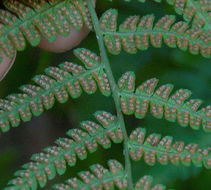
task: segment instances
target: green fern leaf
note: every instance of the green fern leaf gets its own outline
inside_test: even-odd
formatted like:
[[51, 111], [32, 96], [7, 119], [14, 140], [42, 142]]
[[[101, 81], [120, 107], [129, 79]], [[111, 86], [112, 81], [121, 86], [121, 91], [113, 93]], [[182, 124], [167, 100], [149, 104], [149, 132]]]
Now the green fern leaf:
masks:
[[110, 95], [110, 88], [107, 77], [102, 64], [101, 65], [100, 57], [94, 53], [86, 49], [76, 49], [74, 52], [77, 57], [82, 61], [85, 67], [70, 62], [66, 62], [61, 64], [57, 67], [50, 67], [45, 70], [46, 75], [38, 75], [33, 78], [35, 85], [30, 84], [28, 85], [23, 85], [20, 89], [23, 93], [9, 95], [6, 99], [0, 99], [0, 127], [2, 132], [6, 132], [10, 129], [10, 125], [14, 127], [18, 126], [20, 124], [21, 120], [25, 121], [29, 121], [33, 115], [38, 116], [43, 113], [44, 109], [49, 109], [53, 106], [56, 99], [61, 103], [67, 102], [69, 95], [73, 98], [78, 98], [81, 94], [83, 89], [87, 94], [93, 94], [96, 90], [98, 86], [103, 95], [108, 96]]
[[92, 121], [85, 121], [81, 123], [81, 129], [72, 129], [67, 132], [68, 137], [64, 138], [60, 138], [56, 141], [56, 145], [45, 148], [43, 152], [38, 154], [34, 154], [31, 158], [32, 161], [22, 166], [22, 170], [15, 173], [16, 178], [10, 181], [8, 185], [10, 186], [4, 189], [6, 190], [10, 189], [29, 189], [36, 190], [38, 186], [43, 187], [47, 184], [47, 180], [51, 180], [55, 178], [56, 174], [62, 175], [66, 170], [66, 163], [71, 167], [75, 166], [77, 159], [83, 160], [87, 158], [87, 150], [91, 153], [96, 152], [99, 143], [104, 149], [110, 148], [112, 140], [115, 143], [121, 143], [123, 139], [123, 136], [118, 119], [114, 116], [109, 113], [103, 111], [99, 111], [94, 114], [99, 123], [96, 123]]
[[118, 161], [114, 160], [111, 160], [108, 162], [109, 170], [105, 168], [99, 164], [93, 165], [90, 168], [91, 172], [87, 171], [81, 172], [77, 175], [79, 175], [81, 179], [75, 178], [77, 177], [67, 180], [65, 184], [60, 184], [54, 185], [53, 189], [58, 190], [62, 190], [75, 189], [80, 190], [85, 189], [83, 190], [93, 189], [97, 189], [102, 190], [100, 189], [105, 189], [109, 190], [110, 189], [114, 189], [114, 186], [121, 190], [126, 190], [127, 188], [127, 184], [126, 175], [125, 171], [123, 167]]
[[120, 79], [118, 85], [120, 90], [119, 93], [120, 100], [123, 113], [128, 115], [135, 114], [136, 117], [140, 119], [144, 118], [150, 106], [150, 111], [153, 116], [159, 119], [165, 117], [165, 119], [171, 122], [177, 121], [181, 127], [185, 127], [189, 126], [193, 129], [198, 130], [201, 126], [205, 132], [211, 132], [211, 107], [210, 105], [204, 108], [198, 110], [202, 102], [201, 100], [197, 99], [193, 99], [187, 100], [191, 95], [191, 91], [186, 89], [177, 90], [174, 94], [170, 96], [170, 94], [173, 89], [173, 85], [169, 84], [163, 85], [156, 90], [155, 89], [158, 83], [158, 79], [154, 78], [148, 80], [139, 86], [134, 91], [135, 81], [135, 75], [131, 72], [126, 72]]
[[206, 169], [211, 169], [211, 147], [203, 148], [198, 148], [198, 144], [190, 144], [184, 145], [184, 142], [178, 141], [173, 143], [173, 138], [169, 136], [166, 136], [161, 139], [161, 134], [152, 134], [146, 137], [146, 130], [142, 128], [138, 128], [132, 132], [130, 136], [129, 144], [130, 154], [132, 159], [136, 161], [140, 160], [143, 157], [146, 163], [151, 166], [155, 165], [156, 161], [157, 161], [163, 165], [167, 165], [169, 161], [173, 164], [177, 165], [181, 163], [186, 166], [190, 166], [192, 162], [196, 167], [202, 167], [202, 164]]
[[[182, 15], [185, 21], [186, 20], [187, 22], [191, 22], [194, 27], [198, 27], [198, 28], [202, 27], [206, 29], [211, 29], [211, 1], [203, 0], [198, 1], [196, 0], [166, 0], [168, 4], [173, 6], [177, 14]], [[159, 3], [163, 1], [161, 0], [154, 0], [154, 1]], [[144, 3], [146, 0], [137, 0], [140, 2]], [[129, 2], [132, 0], [124, 0]]]
[[0, 54], [4, 53], [7, 57], [13, 57], [16, 50], [20, 51], [24, 50], [26, 44], [25, 39], [26, 38], [32, 46], [36, 46], [40, 43], [41, 35], [45, 37], [50, 43], [56, 40], [58, 35], [66, 36], [70, 34], [71, 27], [77, 30], [82, 29], [84, 22], [90, 30], [92, 26], [88, 13], [86, 2], [81, 0], [53, 0], [49, 1], [45, 0], [40, 1], [38, 0], [4, 0], [4, 5], [8, 10], [8, 11], [1, 9], [0, 12]]
[[112, 9], [105, 12], [101, 18], [100, 23], [101, 28], [105, 43], [109, 52], [116, 55], [120, 53], [123, 47], [127, 53], [135, 54], [139, 50], [147, 50], [149, 47], [149, 41], [153, 47], [160, 48], [162, 44], [162, 40], [169, 47], [174, 48], [178, 47], [180, 49], [184, 51], [188, 50], [190, 53], [195, 54], [201, 53], [204, 57], [209, 58], [211, 54], [211, 33], [207, 30], [203, 30], [200, 28], [194, 27], [190, 28], [188, 23], [180, 21], [181, 22], [175, 22], [175, 16], [171, 15], [167, 15], [159, 19], [154, 25], [154, 15], [149, 15], [143, 16], [140, 20], [138, 16], [130, 16], [119, 26], [119, 30], [117, 30], [117, 10]]

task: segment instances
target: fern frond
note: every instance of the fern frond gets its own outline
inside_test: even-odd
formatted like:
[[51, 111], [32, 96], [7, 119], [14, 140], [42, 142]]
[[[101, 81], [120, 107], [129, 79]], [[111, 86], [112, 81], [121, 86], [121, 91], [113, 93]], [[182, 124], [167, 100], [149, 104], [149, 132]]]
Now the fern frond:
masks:
[[40, 43], [41, 35], [45, 37], [50, 43], [56, 40], [58, 35], [66, 36], [69, 35], [71, 27], [79, 31], [85, 23], [90, 30], [92, 26], [86, 5], [86, 1], [80, 0], [49, 0], [51, 1], [43, 0], [4, 0], [3, 4], [8, 10], [0, 9], [0, 55], [3, 51], [5, 55], [9, 57], [13, 57], [16, 50], [23, 51], [26, 44], [25, 37], [32, 46], [36, 46]]
[[77, 177], [67, 180], [65, 184], [59, 184], [54, 186], [53, 189], [58, 190], [87, 190], [96, 189], [100, 190], [104, 189], [108, 190], [110, 189], [114, 189], [114, 186], [121, 190], [126, 190], [128, 185], [127, 184], [127, 175], [122, 165], [118, 161], [114, 160], [111, 160], [108, 162], [109, 170], [105, 168], [99, 164], [93, 165], [90, 168], [91, 172], [89, 171], [84, 171], [79, 173], [80, 179], [76, 178]]
[[95, 112], [95, 116], [98, 121], [98, 123], [91, 121], [85, 121], [81, 123], [81, 129], [72, 129], [67, 132], [68, 137], [64, 138], [60, 138], [56, 141], [56, 145], [45, 148], [43, 152], [36, 154], [31, 157], [31, 162], [26, 164], [22, 166], [22, 170], [15, 173], [16, 178], [9, 182], [9, 187], [5, 188], [5, 190], [18, 189], [30, 189], [35, 190], [38, 186], [43, 187], [47, 184], [47, 180], [51, 180], [55, 178], [56, 174], [62, 175], [66, 170], [66, 163], [72, 168], [76, 163], [78, 159], [82, 160], [87, 158], [87, 152], [94, 153], [97, 149], [99, 143], [104, 149], [110, 148], [111, 142], [118, 143], [122, 142], [123, 136], [118, 119], [114, 116], [109, 113], [102, 111]]
[[146, 130], [142, 128], [138, 128], [131, 133], [129, 143], [128, 141], [130, 152], [131, 158], [136, 161], [141, 160], [142, 156], [147, 164], [153, 166], [157, 161], [163, 165], [167, 165], [169, 161], [173, 164], [177, 165], [181, 163], [186, 166], [190, 166], [192, 162], [196, 167], [202, 167], [202, 164], [206, 169], [211, 169], [211, 147], [203, 148], [198, 148], [198, 144], [190, 144], [184, 145], [184, 142], [180, 141], [173, 142], [173, 138], [170, 136], [166, 136], [162, 138], [160, 134], [155, 133], [150, 135], [146, 138]]
[[[173, 6], [175, 10], [178, 14], [183, 16], [184, 20], [188, 21], [186, 22], [191, 22], [194, 27], [198, 27], [198, 28], [202, 27], [206, 29], [211, 29], [211, 1], [207, 0], [166, 0], [168, 4]], [[137, 0], [140, 2], [144, 3], [146, 0]], [[160, 3], [162, 0], [153, 0], [156, 2]], [[130, 0], [124, 0], [127, 1], [132, 1]]]
[[104, 40], [108, 50], [112, 54], [119, 54], [123, 48], [128, 53], [134, 54], [139, 50], [145, 50], [149, 48], [149, 41], [153, 47], [160, 48], [162, 45], [162, 40], [169, 47], [174, 48], [178, 47], [180, 49], [184, 51], [188, 50], [191, 54], [197, 54], [200, 52], [203, 57], [209, 58], [211, 54], [211, 32], [207, 30], [203, 30], [200, 28], [194, 27], [190, 28], [188, 23], [180, 21], [181, 22], [175, 22], [175, 16], [169, 15], [164, 16], [155, 23], [154, 22], [154, 15], [149, 15], [143, 16], [140, 20], [139, 16], [130, 16], [119, 26], [119, 30], [117, 30], [117, 16], [118, 12], [114, 9], [109, 9], [111, 10], [106, 11], [101, 18], [100, 23], [101, 29], [104, 36]]
[[199, 109], [202, 101], [198, 99], [193, 99], [187, 100], [191, 95], [191, 91], [186, 89], [180, 89], [178, 90], [170, 96], [173, 89], [173, 85], [169, 84], [163, 85], [156, 90], [155, 90], [159, 79], [153, 78], [148, 80], [144, 82], [139, 86], [135, 89], [135, 74], [132, 72], [126, 72], [119, 80], [118, 86], [120, 90], [119, 93], [120, 100], [123, 113], [128, 115], [135, 114], [135, 117], [140, 118], [138, 119], [144, 118], [149, 108], [152, 115], [156, 118], [160, 119], [164, 117], [167, 121], [173, 122], [177, 121], [181, 127], [185, 127], [190, 126], [191, 128], [196, 130], [202, 127], [205, 132], [211, 132], [211, 107], [209, 104], [207, 107]]
[[56, 99], [61, 103], [67, 102], [69, 95], [73, 98], [78, 98], [81, 94], [83, 89], [87, 94], [93, 94], [96, 90], [98, 86], [103, 95], [108, 96], [110, 95], [110, 88], [108, 80], [99, 56], [92, 52], [86, 49], [76, 49], [74, 53], [83, 63], [85, 67], [70, 62], [66, 62], [61, 64], [57, 67], [50, 67], [46, 69], [44, 75], [39, 75], [34, 77], [33, 80], [35, 84], [23, 85], [20, 89], [23, 93], [9, 95], [6, 99], [0, 99], [0, 128], [2, 132], [6, 132], [10, 129], [10, 125], [14, 127], [18, 126], [20, 124], [21, 120], [25, 121], [29, 121], [33, 115], [38, 117], [44, 110], [44, 109], [48, 110], [53, 106]]

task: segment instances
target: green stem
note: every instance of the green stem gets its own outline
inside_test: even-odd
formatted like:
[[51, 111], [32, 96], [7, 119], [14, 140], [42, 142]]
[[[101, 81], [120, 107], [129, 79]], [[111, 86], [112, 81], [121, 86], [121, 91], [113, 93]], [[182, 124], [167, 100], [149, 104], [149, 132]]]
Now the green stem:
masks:
[[114, 100], [117, 113], [117, 116], [120, 122], [124, 137], [124, 149], [125, 163], [125, 167], [128, 177], [127, 175], [128, 183], [128, 189], [131, 190], [133, 189], [132, 175], [130, 158], [129, 154], [128, 143], [128, 138], [127, 131], [125, 125], [123, 116], [121, 110], [121, 106], [119, 101], [118, 88], [115, 81], [110, 65], [107, 55], [102, 34], [99, 26], [99, 21], [92, 3], [92, 0], [87, 0], [88, 4], [89, 11], [91, 15], [92, 20], [96, 34], [101, 55], [102, 61], [103, 64], [104, 62], [105, 69], [107, 73], [109, 81], [111, 87], [112, 95]]

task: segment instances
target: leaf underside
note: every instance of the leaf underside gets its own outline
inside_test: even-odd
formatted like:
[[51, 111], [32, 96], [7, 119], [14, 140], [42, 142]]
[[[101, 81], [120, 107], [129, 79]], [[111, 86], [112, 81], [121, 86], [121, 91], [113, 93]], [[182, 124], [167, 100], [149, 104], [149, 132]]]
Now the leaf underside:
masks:
[[[210, 30], [211, 28], [211, 1], [207, 0], [199, 0], [201, 1], [193, 0], [166, 0], [166, 2], [170, 5], [174, 7], [176, 13], [183, 16], [184, 20], [191, 23], [194, 27], [203, 28]], [[163, 1], [161, 0], [154, 0], [155, 2], [160, 3]], [[146, 0], [137, 0], [140, 2], [144, 3]], [[124, 0], [129, 2], [132, 0]]]
[[16, 50], [21, 51], [25, 49], [26, 44], [26, 40], [33, 46], [37, 46], [40, 42], [42, 36], [50, 42], [55, 41], [59, 35], [68, 36], [73, 28], [76, 30], [80, 30], [84, 24], [90, 29], [92, 29], [92, 26], [90, 18], [88, 14], [86, 2], [82, 0], [41, 0], [4, 0], [3, 3], [7, 10], [0, 9], [0, 56], [4, 54], [8, 57], [13, 57]]
[[188, 100], [191, 95], [191, 91], [186, 89], [180, 89], [170, 95], [173, 89], [173, 84], [167, 84], [163, 85], [156, 89], [158, 83], [158, 79], [154, 78], [148, 80], [144, 82], [135, 89], [135, 74], [132, 72], [127, 72], [119, 79], [119, 83], [118, 85], [120, 90], [119, 93], [120, 98], [121, 106], [123, 113], [129, 115], [134, 114], [136, 118], [140, 119], [144, 118], [149, 109], [154, 117], [158, 119], [164, 118], [169, 121], [173, 122], [177, 121], [180, 126], [185, 127], [190, 126], [193, 130], [198, 130], [201, 126], [205, 132], [211, 132], [211, 106], [209, 105], [206, 107], [199, 109], [199, 108], [202, 103], [202, 101], [198, 99], [192, 99]]
[[96, 91], [98, 86], [103, 95], [108, 96], [110, 95], [110, 86], [108, 82], [107, 75], [105, 72], [100, 60], [100, 57], [88, 50], [84, 49], [78, 49], [74, 51], [76, 56], [81, 60], [85, 67], [71, 62], [66, 62], [61, 64], [57, 67], [50, 67], [45, 70], [45, 74], [35, 76], [33, 79], [34, 84], [24, 85], [20, 87], [22, 93], [16, 94], [11, 94], [4, 99], [0, 99], [0, 127], [2, 132], [6, 132], [11, 128], [9, 126], [16, 127], [20, 124], [21, 120], [26, 121], [24, 122], [31, 120], [32, 116], [38, 116], [47, 110], [53, 107], [55, 100], [56, 100], [60, 103], [65, 103], [70, 95], [73, 98], [79, 98], [83, 90], [88, 94], [92, 94]]
[[[116, 116], [104, 111], [99, 111], [94, 114], [98, 122], [88, 121], [81, 122], [81, 128], [69, 130], [67, 133], [68, 137], [56, 139], [56, 145], [45, 148], [42, 153], [36, 154], [31, 157], [31, 162], [22, 166], [22, 170], [15, 173], [16, 178], [10, 181], [6, 190], [12, 189], [17, 190], [22, 188], [36, 190], [38, 186], [43, 187], [46, 185], [47, 181], [55, 178], [56, 174], [62, 175], [66, 170], [67, 164], [71, 167], [75, 166], [78, 159], [83, 160], [87, 158], [88, 154], [97, 151], [98, 144], [107, 149], [111, 147], [111, 142], [118, 143], [122, 143], [123, 139], [123, 135], [119, 121]], [[156, 161], [163, 165], [167, 165], [169, 162], [175, 165], [182, 164], [186, 166], [193, 164], [197, 167], [201, 167], [203, 166], [209, 170], [211, 167], [211, 147], [199, 148], [198, 145], [193, 143], [185, 145], [184, 142], [178, 141], [174, 142], [172, 137], [168, 136], [161, 138], [161, 135], [153, 133], [146, 138], [146, 130], [142, 128], [136, 128], [131, 134], [128, 143], [129, 152], [131, 157], [135, 162], [143, 158], [148, 165], [153, 166], [156, 162]], [[84, 183], [78, 183], [81, 185], [79, 189], [83, 187]], [[112, 180], [115, 178], [110, 178], [108, 179]], [[123, 178], [126, 175], [122, 175]], [[138, 182], [142, 184], [143, 185], [141, 181]], [[140, 187], [140, 184], [136, 187]]]
[[107, 48], [110, 53], [116, 55], [120, 53], [123, 48], [127, 53], [135, 54], [139, 50], [147, 50], [151, 43], [152, 47], [161, 48], [163, 40], [168, 47], [173, 48], [178, 48], [184, 51], [188, 51], [193, 54], [200, 54], [205, 57], [209, 58], [211, 54], [211, 30], [206, 30], [201, 28], [195, 27], [190, 27], [189, 23], [183, 21], [175, 22], [175, 15], [166, 15], [159, 19], [156, 23], [154, 22], [155, 18], [154, 15], [145, 15], [140, 20], [139, 16], [131, 16], [126, 19], [119, 27], [117, 30], [117, 18], [118, 12], [114, 9], [110, 9], [103, 14], [100, 21], [100, 25], [104, 39], [105, 44]]

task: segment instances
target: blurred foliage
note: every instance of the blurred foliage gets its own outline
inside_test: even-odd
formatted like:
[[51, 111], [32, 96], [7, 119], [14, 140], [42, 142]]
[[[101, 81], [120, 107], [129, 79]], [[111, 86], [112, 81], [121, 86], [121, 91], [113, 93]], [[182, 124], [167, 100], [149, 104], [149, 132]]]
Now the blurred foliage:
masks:
[[[52, 144], [56, 138], [64, 136], [66, 131], [71, 128], [76, 128], [82, 120], [93, 119], [92, 114], [97, 110], [104, 110], [115, 113], [114, 106], [112, 98], [103, 97], [99, 92], [91, 96], [84, 94], [79, 99], [71, 100], [64, 104], [56, 104], [54, 108], [37, 118], [33, 118], [30, 122], [24, 123], [17, 129], [13, 129], [9, 133], [1, 135], [0, 140], [0, 189], [2, 189], [12, 177], [14, 172], [23, 164], [28, 161], [32, 153], [40, 152], [42, 148]], [[177, 49], [171, 49], [164, 46], [160, 49], [150, 48], [150, 50], [139, 52], [135, 55], [130, 55], [123, 52], [118, 56], [109, 56], [115, 78], [117, 79], [125, 72], [129, 70], [134, 71], [137, 77], [137, 85], [149, 78], [156, 77], [160, 79], [160, 84], [171, 83], [175, 84], [175, 89], [182, 88], [187, 88], [193, 91], [193, 96], [204, 100], [204, 105], [211, 104], [211, 63], [210, 59], [206, 59]], [[66, 60], [72, 60], [77, 61], [73, 57], [72, 50], [61, 54], [55, 54], [51, 53], [27, 46], [26, 51], [18, 53], [17, 58], [13, 67], [7, 76], [0, 84], [0, 97], [4, 97], [11, 93], [17, 92], [20, 85], [30, 82], [30, 79], [36, 74], [42, 73], [47, 66], [52, 65], [56, 65]], [[166, 183], [169, 187], [182, 190], [196, 190], [198, 189], [209, 190], [211, 186], [211, 171], [208, 170], [182, 166], [178, 167], [170, 165], [164, 166], [158, 164], [154, 167], [147, 166], [142, 160], [141, 162], [133, 163], [133, 175], [135, 180], [146, 174], [152, 174], [158, 183]], [[189, 128], [181, 128], [176, 125], [163, 120], [159, 120], [148, 116], [143, 120], [138, 120], [132, 117], [126, 117], [126, 121], [128, 132], [139, 126], [146, 127], [149, 132], [158, 132], [164, 135], [172, 135], [175, 139], [187, 142], [195, 142], [201, 145], [211, 145], [211, 141], [208, 135], [200, 131], [194, 131]], [[170, 14], [174, 13], [170, 6], [165, 3], [158, 4], [148, 1], [144, 4], [138, 3], [134, 1], [131, 3], [124, 3], [120, 0], [115, 0], [112, 2], [105, 0], [99, 0], [97, 4], [97, 11], [100, 15], [109, 8], [113, 7], [119, 9], [119, 14], [120, 22], [129, 15], [139, 14], [143, 15], [146, 14], [154, 13], [157, 19], [158, 19], [167, 13]], [[122, 151], [119, 151], [122, 145], [113, 145], [111, 150], [101, 150], [89, 156], [87, 160], [78, 162], [77, 166], [64, 175], [57, 178], [54, 182], [61, 178], [66, 179], [71, 176], [74, 176], [78, 171], [87, 169], [89, 165], [97, 162], [105, 165], [107, 160], [113, 158], [123, 161]], [[87, 48], [99, 53], [94, 33], [90, 33], [88, 37], [79, 46]], [[182, 19], [178, 15], [178, 20]]]

